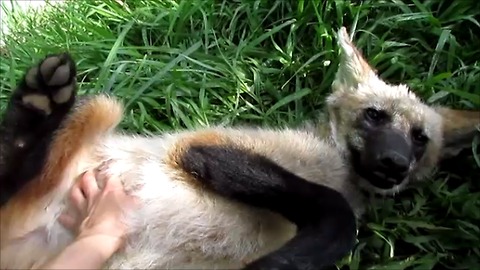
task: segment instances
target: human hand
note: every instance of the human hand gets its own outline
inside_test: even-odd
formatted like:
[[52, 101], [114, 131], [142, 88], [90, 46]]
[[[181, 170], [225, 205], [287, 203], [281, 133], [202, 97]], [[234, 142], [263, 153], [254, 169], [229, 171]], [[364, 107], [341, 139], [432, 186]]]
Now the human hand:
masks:
[[[95, 173], [89, 170], [74, 185], [71, 190], [70, 199], [75, 213], [65, 213], [60, 216], [59, 221], [65, 227], [77, 233], [77, 240], [96, 237], [102, 245], [110, 245], [113, 249], [117, 250], [123, 246], [129, 228], [123, 221], [125, 211], [130, 211], [139, 205], [135, 198], [126, 194], [121, 183], [118, 179], [109, 177], [101, 172]], [[99, 188], [97, 180], [105, 183], [103, 189]]]

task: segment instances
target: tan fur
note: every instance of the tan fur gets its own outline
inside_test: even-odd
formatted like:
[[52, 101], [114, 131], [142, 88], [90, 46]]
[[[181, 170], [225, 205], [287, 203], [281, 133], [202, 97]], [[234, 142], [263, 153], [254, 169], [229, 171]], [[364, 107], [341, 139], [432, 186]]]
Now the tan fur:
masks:
[[[27, 184], [20, 193], [11, 200], [7, 206], [1, 208], [0, 213], [1, 217], [0, 222], [2, 235], [1, 240], [2, 246], [4, 242], [21, 236], [35, 229], [37, 225], [35, 221], [38, 221], [47, 206], [53, 198], [44, 198], [50, 194], [53, 196], [59, 195], [55, 192], [65, 191], [71, 183], [74, 179], [74, 177], [66, 183], [62, 183], [69, 171], [78, 161], [76, 157], [81, 154], [89, 151], [90, 145], [94, 144], [98, 137], [115, 127], [121, 119], [122, 115], [121, 106], [112, 100], [105, 97], [100, 96], [83, 106], [66, 120], [65, 127], [59, 131], [51, 147], [44, 170], [41, 176]], [[76, 176], [82, 172], [74, 170], [73, 175]]]
[[476, 111], [456, 110], [444, 107], [440, 107], [435, 110], [442, 116], [444, 128], [444, 139], [448, 141], [449, 140], [454, 140], [456, 136], [469, 133], [477, 130], [480, 126], [480, 112]]
[[[363, 212], [363, 200], [358, 185], [366, 186], [361, 179], [348, 177], [351, 173], [345, 146], [347, 139], [361, 150], [363, 143], [354, 127], [359, 110], [367, 106], [376, 106], [394, 112], [393, 126], [406, 132], [414, 125], [421, 125], [432, 139], [424, 158], [412, 166], [411, 177], [416, 179], [424, 176], [437, 163], [442, 147], [442, 136], [458, 125], [447, 124], [465, 118], [465, 114], [443, 111], [443, 116], [422, 103], [404, 86], [391, 86], [380, 80], [353, 45], [344, 28], [338, 34], [342, 51], [342, 60], [332, 94], [328, 99], [329, 122], [320, 122], [320, 126], [309, 126], [297, 129], [266, 129], [246, 127], [215, 127], [167, 133], [153, 137], [123, 135], [112, 131], [121, 119], [122, 106], [113, 99], [99, 95], [80, 107], [69, 117], [54, 139], [44, 172], [27, 186], [1, 210], [0, 269], [22, 269], [36, 267], [55, 254], [71, 241], [71, 235], [59, 225], [56, 219], [61, 212], [69, 207], [66, 199], [67, 193], [74, 180], [86, 169], [94, 168], [109, 160], [107, 172], [120, 178], [126, 190], [140, 199], [142, 207], [126, 219], [134, 227], [125, 249], [114, 256], [104, 268], [111, 269], [166, 269], [211, 269], [240, 268], [245, 262], [249, 262], [280, 247], [295, 235], [296, 227], [279, 215], [231, 201], [200, 188], [193, 177], [181, 168], [182, 157], [191, 145], [227, 145], [265, 156], [295, 174], [307, 180], [334, 188], [347, 198], [359, 217]], [[449, 119], [443, 131], [443, 119]], [[390, 192], [398, 192], [404, 186], [400, 186]], [[467, 128], [470, 122], [466, 120], [462, 127]]]
[[[344, 179], [347, 171], [339, 154], [328, 146], [319, 141], [315, 134], [300, 130], [269, 130], [250, 128], [230, 128], [216, 127], [164, 135], [156, 138], [139, 137], [135, 138], [109, 133], [109, 129], [118, 122], [119, 105], [114, 100], [98, 96], [77, 109], [55, 139], [43, 179], [33, 181], [13, 200], [2, 209], [2, 235], [9, 235], [2, 239], [2, 253], [1, 268], [26, 268], [38, 266], [68, 243], [70, 236], [56, 221], [56, 217], [67, 205], [64, 201], [66, 194], [74, 179], [86, 169], [95, 167], [110, 159], [109, 170], [123, 181], [127, 190], [142, 199], [145, 207], [130, 218], [135, 229], [126, 251], [113, 258], [109, 265], [109, 269], [128, 268], [166, 267], [185, 268], [238, 267], [278, 248], [295, 234], [295, 226], [277, 214], [236, 203], [199, 189], [189, 181], [185, 182], [185, 172], [171, 168], [172, 164], [178, 164], [182, 154], [189, 145], [217, 145], [228, 144], [267, 156], [286, 168], [309, 180], [323, 183], [343, 192], [352, 199], [352, 204], [360, 214], [360, 201], [355, 204], [353, 199], [360, 197], [352, 184], [336, 179]], [[42, 249], [29, 250], [29, 256], [21, 260], [16, 255], [33, 242], [46, 246]], [[144, 265], [149, 258], [155, 261], [155, 265]], [[46, 241], [47, 232], [54, 240]], [[286, 140], [290, 143], [279, 148]], [[324, 170], [325, 166], [329, 166], [329, 171]], [[64, 164], [67, 155], [69, 162]], [[27, 223], [26, 227], [18, 226]]]
[[181, 180], [182, 179], [191, 183], [197, 186], [198, 182], [190, 173], [182, 171], [182, 163], [181, 159], [184, 154], [191, 146], [204, 145], [227, 145], [228, 142], [230, 142], [224, 135], [219, 132], [208, 130], [206, 131], [199, 131], [178, 140], [168, 152], [166, 157], [165, 162], [172, 170], [177, 171], [182, 174]]
[[[447, 121], [444, 128], [443, 117], [453, 117], [462, 122], [465, 115], [446, 116], [439, 114], [436, 109], [426, 105], [405, 85], [391, 85], [379, 78], [375, 71], [367, 63], [357, 48], [353, 45], [346, 30], [340, 30], [339, 35], [339, 42], [342, 53], [341, 58], [344, 63], [340, 65], [336, 79], [332, 86], [333, 92], [327, 99], [328, 110], [331, 118], [332, 135], [338, 147], [344, 151], [347, 141], [359, 150], [364, 150], [364, 143], [360, 135], [360, 131], [355, 128], [358, 119], [363, 109], [370, 107], [387, 111], [393, 116], [391, 126], [401, 131], [405, 137], [409, 137], [411, 128], [415, 126], [423, 129], [430, 140], [424, 157], [411, 166], [410, 177], [404, 183], [389, 190], [378, 190], [362, 179], [360, 181], [362, 186], [383, 194], [396, 193], [403, 189], [409, 182], [423, 179], [437, 163], [443, 147], [443, 138], [448, 135], [452, 127]], [[466, 121], [464, 126], [472, 128], [472, 121]], [[477, 111], [470, 114], [478, 115]]]

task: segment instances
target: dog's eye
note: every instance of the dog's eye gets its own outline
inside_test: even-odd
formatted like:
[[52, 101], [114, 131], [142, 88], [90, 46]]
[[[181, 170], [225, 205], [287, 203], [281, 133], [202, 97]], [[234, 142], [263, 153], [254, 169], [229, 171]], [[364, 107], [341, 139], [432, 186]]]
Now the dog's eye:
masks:
[[418, 128], [413, 128], [411, 132], [411, 135], [414, 143], [418, 145], [422, 146], [428, 143], [429, 139], [422, 129]]
[[378, 110], [374, 108], [368, 108], [364, 110], [365, 118], [370, 122], [375, 123], [373, 124], [378, 124], [382, 123], [387, 120], [388, 116], [388, 115], [385, 111], [381, 110]]

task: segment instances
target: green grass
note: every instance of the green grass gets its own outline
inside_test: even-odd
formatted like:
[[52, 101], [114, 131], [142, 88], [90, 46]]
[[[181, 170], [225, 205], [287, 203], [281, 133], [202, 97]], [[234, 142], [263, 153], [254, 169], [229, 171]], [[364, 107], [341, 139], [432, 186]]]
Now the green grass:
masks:
[[[120, 97], [127, 106], [126, 115], [121, 127], [129, 131], [151, 134], [167, 130], [219, 123], [271, 125], [293, 124], [310, 117], [323, 108], [323, 100], [328, 93], [338, 64], [338, 50], [333, 33], [342, 25], [356, 30], [355, 41], [382, 77], [392, 82], [404, 82], [429, 103], [447, 105], [459, 108], [480, 108], [480, 23], [475, 19], [480, 17], [480, 2], [453, 0], [406, 1], [396, 0], [367, 1], [311, 0], [258, 1], [250, 0], [130, 0], [122, 7], [118, 1], [74, 1], [61, 8], [53, 7], [40, 14], [24, 14], [15, 12], [9, 20], [13, 35], [6, 36], [0, 66], [0, 107], [4, 109], [7, 98], [24, 70], [44, 55], [69, 50], [78, 62], [82, 93], [108, 92]], [[467, 150], [467, 156], [448, 162], [452, 170], [440, 170], [428, 183], [410, 189], [399, 197], [382, 199], [378, 207], [370, 209], [361, 228], [358, 248], [343, 262], [346, 269], [480, 269], [480, 188], [479, 157]]]

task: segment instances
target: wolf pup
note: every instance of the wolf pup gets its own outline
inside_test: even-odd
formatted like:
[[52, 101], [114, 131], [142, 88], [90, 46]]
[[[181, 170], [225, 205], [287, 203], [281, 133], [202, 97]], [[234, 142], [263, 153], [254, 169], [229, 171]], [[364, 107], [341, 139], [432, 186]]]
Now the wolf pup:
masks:
[[470, 144], [480, 120], [479, 112], [459, 111], [426, 105], [404, 85], [390, 85], [378, 77], [353, 44], [344, 27], [338, 33], [341, 58], [332, 93], [328, 98], [328, 120], [305, 128], [208, 127], [162, 134], [153, 137], [129, 136], [114, 130], [122, 118], [122, 105], [113, 98], [100, 95], [76, 102], [76, 66], [68, 54], [50, 55], [28, 71], [13, 94], [2, 124], [0, 163], [1, 182], [4, 201], [1, 210], [0, 269], [25, 269], [38, 267], [72, 241], [72, 235], [56, 221], [59, 214], [70, 207], [67, 198], [70, 187], [83, 171], [105, 165], [106, 172], [120, 178], [127, 192], [137, 196], [142, 207], [126, 219], [133, 229], [124, 250], [112, 257], [105, 269], [156, 269], [216, 269], [220, 268], [267, 269], [323, 269], [332, 266], [351, 251], [356, 239], [356, 221], [363, 213], [362, 188], [381, 194], [392, 194], [400, 191], [410, 182], [424, 179], [444, 154], [451, 153]]

